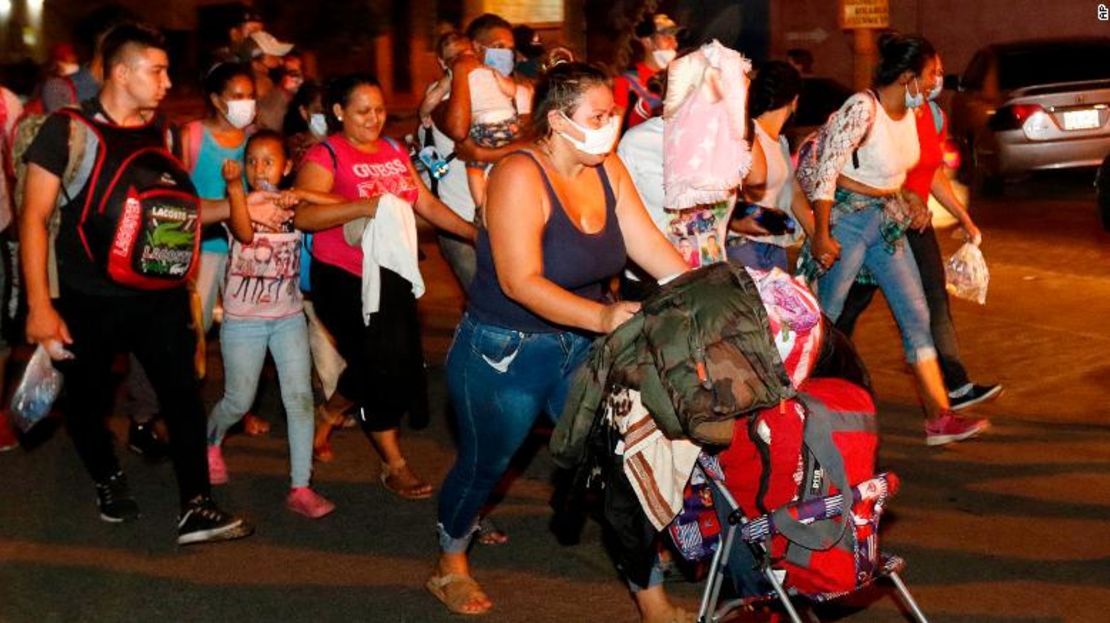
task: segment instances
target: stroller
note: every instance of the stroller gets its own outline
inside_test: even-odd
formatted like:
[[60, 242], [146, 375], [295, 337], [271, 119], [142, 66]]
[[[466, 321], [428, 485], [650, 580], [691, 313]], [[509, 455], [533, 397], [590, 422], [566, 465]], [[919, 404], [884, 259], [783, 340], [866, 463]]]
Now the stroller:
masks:
[[[713, 556], [698, 613], [697, 623], [718, 623], [735, 610], [751, 607], [777, 599], [793, 623], [802, 623], [803, 619], [791, 601], [798, 593], [785, 587], [778, 572], [773, 567], [767, 545], [768, 539], [782, 531], [770, 513], [749, 519], [745, 516], [721, 479], [707, 477], [707, 481], [713, 486], [716, 499], [724, 501], [728, 512], [728, 526]], [[883, 473], [852, 488], [850, 501], [846, 504], [843, 494], [805, 500], [787, 506], [789, 514], [803, 524], [839, 516], [856, 502], [873, 500], [877, 510], [871, 519], [876, 529], [884, 502], [898, 490], [899, 481], [894, 473]], [[737, 599], [720, 604], [721, 588], [729, 569], [729, 554], [735, 546], [749, 548], [763, 577], [771, 588], [769, 593]], [[879, 555], [880, 564], [866, 574], [857, 577], [857, 590], [867, 587], [880, 578], [889, 578], [917, 623], [927, 623], [927, 619], [899, 575], [906, 563], [897, 556]], [[821, 603], [842, 597], [849, 593], [804, 594], [810, 602]]]

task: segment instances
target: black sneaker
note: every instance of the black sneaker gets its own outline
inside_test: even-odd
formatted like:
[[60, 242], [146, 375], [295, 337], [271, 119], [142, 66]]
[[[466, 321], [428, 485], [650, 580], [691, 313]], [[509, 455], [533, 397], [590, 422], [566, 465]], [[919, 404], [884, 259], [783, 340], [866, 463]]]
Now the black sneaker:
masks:
[[961, 391], [949, 394], [950, 406], [951, 410], [959, 410], [996, 398], [1002, 393], [1003, 389], [1001, 384], [982, 385], [972, 384]]
[[114, 523], [120, 523], [140, 518], [140, 512], [137, 504], [131, 496], [125, 475], [120, 471], [106, 480], [95, 485], [97, 494], [97, 502], [100, 518], [104, 521]]
[[219, 509], [211, 498], [199, 497], [188, 505], [179, 522], [177, 544], [183, 545], [243, 538], [253, 534], [254, 527], [244, 520]]
[[128, 438], [128, 448], [151, 463], [159, 463], [165, 461], [169, 455], [168, 443], [161, 439], [157, 433], [152, 422], [142, 424], [131, 422]]

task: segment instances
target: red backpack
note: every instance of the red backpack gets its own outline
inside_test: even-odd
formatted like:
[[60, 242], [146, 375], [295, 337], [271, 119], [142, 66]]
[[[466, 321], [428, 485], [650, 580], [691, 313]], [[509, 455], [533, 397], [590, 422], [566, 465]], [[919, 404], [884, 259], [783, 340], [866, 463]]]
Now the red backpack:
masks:
[[166, 147], [167, 130], [159, 118], [142, 127], [121, 127], [97, 120], [88, 110], [66, 110], [60, 112], [87, 126], [95, 137], [96, 154], [85, 189], [76, 198], [83, 196], [78, 223], [78, 236], [89, 259], [103, 267], [113, 281], [136, 289], [155, 290], [179, 287], [190, 277], [197, 264], [200, 241], [200, 201], [188, 174]]
[[770, 540], [770, 552], [774, 568], [786, 571], [784, 585], [807, 595], [841, 594], [855, 589], [862, 572], [868, 577], [878, 563], [877, 522], [881, 510], [872, 499], [853, 504], [849, 518], [834, 517], [802, 526], [783, 507], [792, 502], [828, 496], [874, 477], [878, 438], [874, 404], [867, 390], [838, 378], [815, 378], [806, 381], [799, 389], [798, 397], [761, 411], [746, 421], [738, 419], [732, 443], [720, 456], [727, 486], [746, 516], [753, 517], [769, 513], [783, 532]]

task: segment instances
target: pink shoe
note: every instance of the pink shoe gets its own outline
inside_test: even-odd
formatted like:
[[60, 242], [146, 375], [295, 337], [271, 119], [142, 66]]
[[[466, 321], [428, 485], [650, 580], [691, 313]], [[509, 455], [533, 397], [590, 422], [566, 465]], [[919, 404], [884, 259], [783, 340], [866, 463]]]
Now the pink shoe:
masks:
[[222, 455], [222, 448], [218, 445], [209, 445], [207, 451], [209, 476], [210, 484], [215, 485], [221, 485], [226, 484], [229, 480], [228, 472], [226, 464]]
[[991, 427], [987, 419], [973, 419], [960, 417], [950, 410], [944, 410], [937, 419], [926, 422], [926, 444], [930, 446], [936, 446], [964, 440], [978, 435]]
[[289, 510], [313, 519], [317, 519], [326, 516], [335, 510], [334, 504], [308, 487], [296, 487], [291, 489], [286, 501], [286, 505]]
[[19, 447], [19, 442], [10, 423], [8, 414], [5, 412], [0, 412], [0, 452], [11, 450]]

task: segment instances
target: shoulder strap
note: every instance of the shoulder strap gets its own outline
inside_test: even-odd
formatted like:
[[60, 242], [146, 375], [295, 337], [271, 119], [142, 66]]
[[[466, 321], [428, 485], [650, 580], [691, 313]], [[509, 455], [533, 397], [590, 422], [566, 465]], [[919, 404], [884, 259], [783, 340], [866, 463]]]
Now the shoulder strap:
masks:
[[929, 109], [933, 119], [935, 128], [938, 135], [942, 133], [944, 126], [944, 117], [943, 112], [939, 105], [935, 102], [930, 100], [928, 103]]
[[337, 153], [334, 147], [330, 142], [330, 139], [325, 139], [320, 143], [329, 154], [332, 164], [332, 171], [335, 175], [338, 171], [338, 158]]
[[[509, 155], [523, 154], [531, 159], [538, 169], [545, 187], [550, 199], [561, 208], [562, 204], [557, 195], [544, 167], [535, 155], [529, 150], [522, 149], [513, 152]], [[557, 206], [552, 206], [553, 210]]]
[[101, 152], [98, 135], [90, 126], [87, 117], [80, 108], [67, 106], [57, 112], [69, 117], [68, 157], [61, 181], [61, 191], [66, 203], [71, 203], [73, 199], [82, 189], [91, 177], [95, 163]]
[[190, 174], [195, 170], [203, 141], [203, 135], [204, 129], [201, 120], [195, 120], [185, 124], [182, 129], [185, 134], [182, 146], [183, 154], [187, 156], [188, 164], [188, 169]]

